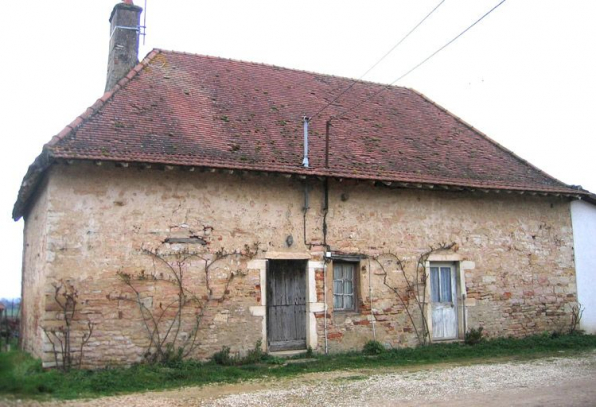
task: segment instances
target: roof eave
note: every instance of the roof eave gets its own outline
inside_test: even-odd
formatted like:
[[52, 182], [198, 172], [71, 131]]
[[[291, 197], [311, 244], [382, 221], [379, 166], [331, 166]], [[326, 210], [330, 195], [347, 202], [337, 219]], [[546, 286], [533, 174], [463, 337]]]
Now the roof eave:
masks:
[[275, 170], [237, 165], [227, 165], [220, 163], [198, 163], [190, 165], [168, 162], [162, 160], [150, 161], [140, 161], [116, 159], [101, 157], [83, 159], [79, 158], [73, 159], [67, 157], [55, 156], [47, 145], [30, 167], [23, 181], [19, 195], [13, 211], [13, 217], [15, 221], [21, 218], [24, 214], [32, 196], [47, 169], [57, 160], [61, 160], [70, 164], [74, 162], [109, 162], [123, 166], [134, 165], [144, 165], [146, 169], [153, 165], [162, 165], [171, 168], [181, 168], [190, 169], [198, 168], [216, 171], [239, 171], [257, 173], [282, 174], [288, 176], [330, 178], [372, 182], [389, 187], [397, 188], [470, 192], [499, 193], [508, 194], [512, 193], [539, 196], [547, 196], [564, 197], [583, 200], [596, 204], [596, 195], [582, 189], [528, 188], [510, 185], [498, 186], [489, 186], [480, 184], [456, 182], [432, 182], [421, 180], [388, 178], [381, 176], [372, 176], [358, 175], [346, 173], [342, 174], [336, 171], [322, 168], [280, 168]]
[[43, 175], [53, 160], [53, 156], [51, 153], [51, 148], [78, 128], [82, 124], [99, 110], [121, 89], [149, 64], [161, 51], [157, 49], [154, 49], [122, 79], [111, 89], [107, 91], [91, 106], [50, 140], [43, 148], [42, 152], [34, 161], [30, 166], [22, 182], [13, 210], [12, 217], [16, 222], [24, 215], [30, 199]]
[[17, 221], [24, 216], [31, 199], [40, 183], [47, 169], [51, 166], [53, 159], [48, 149], [45, 145], [43, 150], [29, 167], [26, 174], [23, 179], [18, 194], [17, 199], [13, 207], [12, 218]]

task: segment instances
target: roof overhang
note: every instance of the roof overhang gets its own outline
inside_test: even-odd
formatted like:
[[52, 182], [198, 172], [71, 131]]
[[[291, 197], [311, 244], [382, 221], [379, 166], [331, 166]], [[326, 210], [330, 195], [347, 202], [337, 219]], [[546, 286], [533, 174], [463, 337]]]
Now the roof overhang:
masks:
[[119, 167], [126, 167], [133, 166], [145, 169], [157, 168], [168, 171], [177, 169], [192, 172], [220, 172], [229, 174], [240, 173], [247, 173], [269, 175], [276, 175], [288, 178], [294, 177], [300, 179], [314, 178], [322, 180], [331, 178], [339, 181], [350, 180], [365, 182], [392, 189], [412, 189], [463, 192], [479, 192], [489, 194], [512, 194], [551, 197], [560, 197], [584, 200], [596, 205], [596, 195], [579, 188], [577, 192], [566, 189], [558, 189], [550, 188], [530, 190], [526, 188], [505, 185], [501, 187], [487, 186], [480, 183], [460, 183], [445, 181], [431, 181], [412, 178], [397, 179], [385, 177], [381, 174], [368, 176], [350, 174], [348, 170], [344, 172], [330, 169], [299, 168], [280, 168], [276, 170], [272, 170], [268, 167], [229, 165], [218, 163], [207, 163], [194, 165], [186, 164], [177, 164], [170, 162], [144, 160], [140, 161], [104, 159], [97, 158], [81, 159], [71, 159], [54, 156], [48, 148], [44, 147], [43, 151], [29, 168], [22, 182], [18, 197], [13, 209], [12, 217], [16, 222], [24, 215], [37, 188], [49, 168], [55, 163], [63, 163], [70, 165], [80, 162], [93, 163], [98, 166], [107, 165], [113, 165]]

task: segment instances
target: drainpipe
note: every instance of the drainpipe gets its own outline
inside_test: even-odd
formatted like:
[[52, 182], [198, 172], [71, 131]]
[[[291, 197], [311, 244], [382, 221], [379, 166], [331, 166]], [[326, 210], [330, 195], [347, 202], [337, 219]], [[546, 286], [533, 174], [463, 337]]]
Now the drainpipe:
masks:
[[307, 239], [307, 213], [310, 206], [309, 205], [309, 193], [307, 180], [305, 180], [304, 183], [304, 196], [303, 217], [303, 233], [304, 243], [305, 247], [308, 246]]
[[325, 168], [328, 169], [329, 167], [329, 135], [331, 123], [331, 119], [329, 119], [326, 123], [326, 130], [325, 149]]
[[466, 295], [464, 292], [462, 295], [463, 317], [463, 321], [464, 339], [467, 331], [467, 326], [466, 307], [466, 302], [465, 304], [466, 299]]
[[[324, 180], [324, 207], [323, 226], [322, 224], [323, 232], [323, 243], [325, 247], [325, 250], [330, 251], [330, 249], [327, 244], [327, 216], [329, 208], [329, 178], [327, 175]], [[327, 170], [329, 167], [329, 135], [331, 123], [331, 119], [326, 122], [326, 133], [325, 156], [325, 169]]]
[[371, 310], [372, 321], [371, 321], [373, 333], [373, 339], [376, 340], [376, 327], [375, 329], [376, 321], [376, 317], [374, 316], [373, 305], [372, 287], [371, 280], [370, 258], [368, 258], [368, 269], [369, 291], [369, 299]]
[[[330, 248], [327, 244], [327, 224], [326, 220], [328, 212], [329, 190], [328, 177], [326, 177], [324, 181], [324, 200], [323, 231], [323, 244], [326, 252], [324, 258], [325, 263], [324, 264], [324, 325], [325, 347], [325, 354], [328, 354], [328, 330], [327, 326], [328, 324], [327, 317], [328, 313], [327, 294], [327, 269], [328, 259], [327, 252], [330, 252]], [[325, 155], [325, 169], [329, 169], [329, 135], [331, 120], [326, 121], [326, 132]]]
[[327, 283], [326, 285], [327, 279], [327, 258], [325, 253], [324, 260], [324, 295], [324, 330], [325, 350], [325, 354], [328, 354], [328, 338], [327, 317]]

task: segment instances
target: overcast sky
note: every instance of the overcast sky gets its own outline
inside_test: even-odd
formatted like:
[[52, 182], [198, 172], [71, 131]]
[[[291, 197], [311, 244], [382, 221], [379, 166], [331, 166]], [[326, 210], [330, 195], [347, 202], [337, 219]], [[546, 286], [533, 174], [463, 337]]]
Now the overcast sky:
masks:
[[[596, 191], [595, 139], [596, 135], [596, 0], [509, 0], [468, 33], [397, 85], [416, 89], [506, 147], [561, 181]], [[2, 188], [0, 199], [0, 237], [4, 259], [0, 275], [0, 297], [20, 296], [23, 221], [13, 222], [10, 214], [23, 176], [45, 143], [104, 93], [109, 35], [108, 17], [116, 0], [32, 0], [3, 2], [0, 23], [3, 56], [0, 68], [0, 111], [3, 145], [0, 149]], [[440, 0], [372, 0], [236, 1], [148, 0], [146, 45], [141, 46], [141, 58], [154, 47], [243, 60], [354, 78], [358, 78], [432, 9]], [[389, 84], [471, 24], [500, 0], [446, 0], [436, 13], [376, 69], [364, 79]], [[135, 0], [136, 4], [144, 6], [144, 0]]]

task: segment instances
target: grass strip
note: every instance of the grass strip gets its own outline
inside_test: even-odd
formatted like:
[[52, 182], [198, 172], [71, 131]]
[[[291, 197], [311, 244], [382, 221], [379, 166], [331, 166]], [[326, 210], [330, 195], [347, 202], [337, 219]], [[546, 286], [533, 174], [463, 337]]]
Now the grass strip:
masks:
[[162, 390], [186, 386], [216, 383], [234, 383], [248, 379], [289, 377], [304, 373], [323, 372], [344, 369], [371, 369], [412, 366], [448, 362], [480, 361], [503, 357], [518, 357], [523, 358], [556, 355], [565, 350], [566, 354], [596, 349], [596, 335], [560, 335], [542, 334], [519, 339], [503, 338], [487, 340], [473, 346], [457, 343], [434, 344], [429, 346], [388, 350], [372, 357], [356, 352], [326, 355], [313, 354], [311, 359], [302, 363], [286, 363], [282, 359], [265, 355], [259, 362], [238, 366], [223, 366], [213, 362], [185, 361], [173, 361], [165, 365], [138, 364], [127, 368], [120, 367], [97, 370], [76, 370], [65, 373], [59, 371], [42, 369], [41, 362], [18, 350], [0, 354], [0, 395], [23, 398], [46, 399], [50, 398], [63, 399], [90, 398], [150, 390]]

